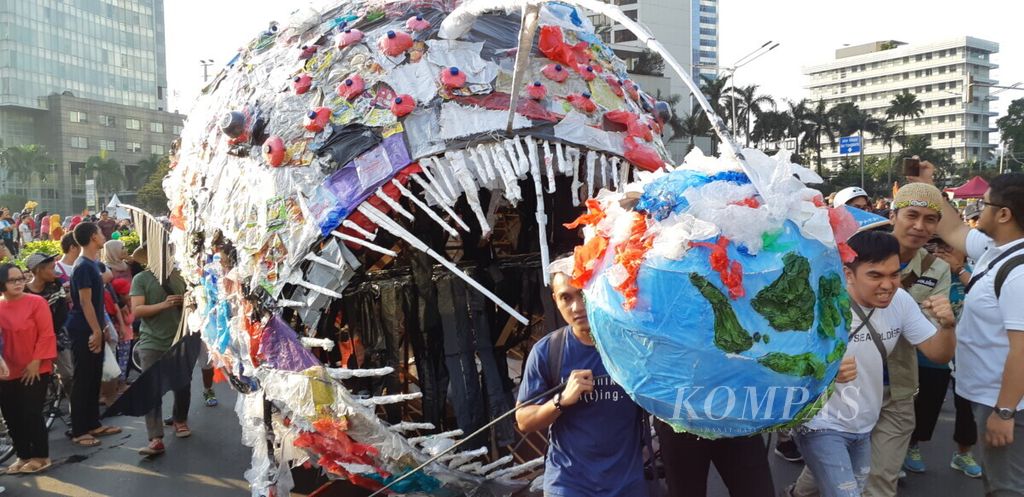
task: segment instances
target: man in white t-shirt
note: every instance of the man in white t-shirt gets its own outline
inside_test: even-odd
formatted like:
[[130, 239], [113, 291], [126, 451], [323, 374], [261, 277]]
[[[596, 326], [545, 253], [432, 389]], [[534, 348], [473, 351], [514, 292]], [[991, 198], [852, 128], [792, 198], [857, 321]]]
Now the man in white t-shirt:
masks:
[[[957, 221], [955, 209], [947, 203], [937, 231], [944, 241], [976, 261], [960, 319], [956, 355], [956, 393], [971, 401], [979, 437], [983, 441], [980, 462], [984, 469], [983, 481], [987, 496], [1024, 496], [1024, 358], [1024, 173], [1007, 173], [990, 180], [989, 189], [978, 203], [980, 210], [976, 230]], [[927, 183], [933, 183], [934, 165], [922, 161], [921, 177], [911, 179]]]
[[[947, 297], [930, 297], [919, 306], [900, 284], [899, 242], [887, 233], [869, 231], [856, 234], [848, 243], [859, 257], [844, 268], [848, 292], [854, 312], [850, 330], [850, 339], [837, 380], [836, 389], [818, 415], [797, 429], [795, 437], [806, 462], [805, 471], [812, 473], [823, 497], [860, 497], [871, 466], [871, 433], [878, 419], [883, 399], [883, 370], [886, 359], [900, 337], [906, 339], [931, 360], [942, 363], [952, 359], [955, 346], [955, 319]], [[939, 331], [921, 311], [926, 311], [942, 327]]]

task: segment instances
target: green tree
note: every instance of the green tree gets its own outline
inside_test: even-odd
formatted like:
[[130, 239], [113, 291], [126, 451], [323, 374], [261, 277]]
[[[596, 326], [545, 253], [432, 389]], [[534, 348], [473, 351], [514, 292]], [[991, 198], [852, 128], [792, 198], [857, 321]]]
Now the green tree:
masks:
[[873, 135], [882, 142], [883, 146], [887, 147], [888, 151], [887, 161], [886, 184], [892, 185], [893, 147], [901, 131], [899, 128], [885, 120]]
[[824, 100], [819, 99], [809, 111], [806, 117], [809, 124], [810, 134], [816, 155], [816, 160], [817, 172], [819, 176], [823, 176], [823, 168], [821, 154], [822, 141], [823, 137], [828, 140], [829, 143], [834, 145], [836, 141], [836, 121], [833, 113], [827, 107]]
[[1020, 98], [1011, 102], [1006, 115], [996, 121], [1000, 134], [1001, 140], [1006, 148], [1004, 159], [1006, 168], [1011, 171], [1019, 171], [1024, 170], [1024, 98]]
[[664, 76], [665, 61], [659, 54], [646, 48], [637, 58], [634, 66], [631, 72], [637, 74], [655, 76]]
[[[720, 76], [716, 78], [710, 78], [706, 76], [702, 76], [701, 90], [707, 100], [714, 111], [720, 118], [724, 118], [728, 117], [725, 111], [724, 97], [726, 92], [729, 76]], [[709, 122], [709, 135], [711, 139], [712, 155], [717, 154], [719, 140]]]
[[161, 155], [151, 154], [148, 158], [140, 160], [132, 173], [128, 183], [130, 188], [137, 190], [143, 186], [148, 179], [158, 168], [163, 159]]
[[98, 196], [102, 198], [107, 195], [113, 194], [122, 188], [125, 183], [125, 178], [122, 166], [117, 160], [108, 157], [105, 151], [101, 151], [100, 156], [93, 156], [87, 159], [84, 169], [84, 173], [95, 181]]
[[901, 118], [901, 130], [904, 137], [907, 137], [906, 128], [906, 122], [908, 118], [915, 118], [923, 115], [924, 111], [922, 102], [918, 100], [915, 94], [911, 93], [902, 93], [895, 96], [890, 102], [890, 106], [886, 112], [890, 118], [897, 117]]
[[796, 143], [795, 150], [800, 151], [801, 147], [802, 139], [807, 136], [812, 132], [812, 126], [808, 118], [810, 113], [809, 100], [805, 98], [798, 101], [787, 100], [788, 109], [786, 111], [789, 117], [789, 127], [787, 131], [787, 136], [794, 139]]
[[[673, 130], [672, 138], [688, 138], [687, 154], [695, 147], [695, 137], [708, 136], [711, 130], [710, 123], [699, 109], [695, 109], [691, 114], [684, 116], [676, 116], [675, 120], [668, 122]], [[673, 121], [678, 121], [674, 126]]]
[[162, 184], [170, 169], [170, 161], [168, 157], [160, 157], [158, 165], [156, 169], [148, 178], [145, 183], [138, 191], [136, 201], [140, 207], [155, 215], [167, 214], [168, 210], [168, 200], [164, 192]]
[[780, 111], [771, 110], [761, 112], [755, 123], [750, 137], [757, 143], [772, 143], [777, 144], [786, 138], [791, 127], [791, 115], [786, 111]]
[[755, 84], [739, 88], [732, 88], [728, 96], [731, 99], [735, 99], [736, 109], [736, 116], [732, 116], [733, 119], [737, 119], [737, 124], [742, 124], [745, 138], [745, 146], [750, 147], [753, 120], [761, 114], [767, 106], [776, 110], [776, 104], [773, 98], [767, 95], [758, 94], [759, 86]]

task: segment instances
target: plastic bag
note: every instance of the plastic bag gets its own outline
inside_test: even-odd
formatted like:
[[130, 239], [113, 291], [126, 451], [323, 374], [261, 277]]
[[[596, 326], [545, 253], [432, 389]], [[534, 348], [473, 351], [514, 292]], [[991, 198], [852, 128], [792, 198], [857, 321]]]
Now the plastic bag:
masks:
[[104, 354], [101, 378], [101, 381], [111, 381], [116, 379], [120, 376], [121, 371], [112, 347], [107, 345], [104, 349]]

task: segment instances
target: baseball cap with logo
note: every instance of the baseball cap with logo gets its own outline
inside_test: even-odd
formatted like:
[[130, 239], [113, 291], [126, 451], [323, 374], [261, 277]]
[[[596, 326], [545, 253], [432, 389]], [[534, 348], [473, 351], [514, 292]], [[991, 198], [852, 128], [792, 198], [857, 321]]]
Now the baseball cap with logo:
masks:
[[29, 271], [33, 271], [39, 266], [46, 263], [51, 262], [55, 260], [57, 256], [55, 255], [49, 255], [41, 253], [33, 253], [27, 257], [25, 263], [26, 267]]

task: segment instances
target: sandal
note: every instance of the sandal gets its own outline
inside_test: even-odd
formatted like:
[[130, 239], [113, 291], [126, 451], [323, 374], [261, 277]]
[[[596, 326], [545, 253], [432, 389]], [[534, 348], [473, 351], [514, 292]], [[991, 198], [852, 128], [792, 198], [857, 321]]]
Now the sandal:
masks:
[[51, 459], [46, 459], [41, 462], [38, 460], [32, 460], [21, 469], [21, 474], [33, 474], [41, 472], [53, 466]]
[[89, 434], [95, 437], [99, 437], [118, 434], [122, 433], [122, 429], [118, 427], [110, 426], [102, 426], [96, 429], [89, 432]]
[[13, 475], [21, 473], [24, 466], [26, 466], [30, 461], [18, 459], [16, 461], [3, 470], [3, 474]]
[[102, 442], [91, 434], [87, 434], [82, 436], [72, 439], [72, 443], [78, 446], [87, 448], [99, 446]]

